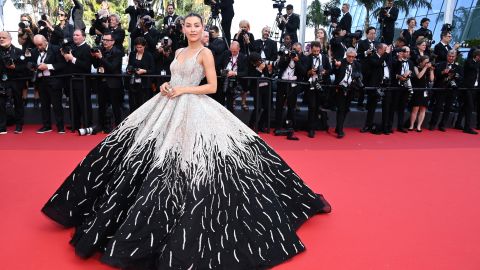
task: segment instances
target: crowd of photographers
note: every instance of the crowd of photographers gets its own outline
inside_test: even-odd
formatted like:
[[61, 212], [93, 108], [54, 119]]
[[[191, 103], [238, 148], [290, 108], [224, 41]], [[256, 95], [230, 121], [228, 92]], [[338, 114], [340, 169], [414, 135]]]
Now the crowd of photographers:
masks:
[[[207, 23], [202, 41], [214, 54], [218, 78], [218, 90], [212, 97], [233, 112], [238, 98], [243, 111], [248, 111], [247, 95], [253, 96], [255, 107], [248, 124], [260, 132], [266, 132], [273, 117], [276, 135], [286, 135], [288, 139], [296, 140], [298, 101], [301, 96], [308, 108], [305, 130], [312, 139], [317, 130], [328, 130], [327, 110], [336, 110], [336, 132], [338, 139], [345, 136], [343, 126], [354, 99], [359, 110], [366, 110], [365, 126], [360, 131], [387, 135], [395, 132], [421, 131], [427, 108], [433, 110], [427, 129], [444, 131], [451, 126], [470, 134], [477, 134], [473, 127], [480, 130], [480, 92], [475, 91], [479, 87], [480, 47], [472, 48], [462, 66], [457, 63], [459, 44], [451, 45], [451, 26], [444, 25], [439, 41], [436, 45], [426, 17], [421, 20], [421, 27], [416, 29], [416, 19], [408, 19], [408, 25], [394, 41], [394, 27], [399, 11], [389, 0], [379, 13], [380, 28], [370, 27], [363, 31], [351, 32], [351, 17], [348, 4], [343, 4], [341, 9], [333, 8], [324, 11], [331, 19], [331, 34], [324, 29], [318, 29], [316, 40], [305, 45], [298, 43], [299, 15], [294, 13], [292, 5], [286, 5], [286, 14], [282, 14], [284, 1], [275, 1], [274, 7], [279, 9], [275, 27], [263, 27], [258, 40], [250, 30], [250, 23], [245, 20], [240, 21], [238, 31], [229, 40], [234, 1], [204, 1], [212, 7], [213, 20], [217, 19], [220, 12], [231, 21], [218, 24]], [[14, 109], [15, 133], [22, 133], [23, 115], [27, 87], [34, 86], [34, 105], [41, 108], [43, 125], [36, 133], [52, 132], [51, 111], [52, 107], [58, 133], [65, 133], [63, 101], [64, 94], [69, 99], [71, 124], [67, 129], [80, 130], [82, 134], [101, 131], [108, 132], [122, 121], [125, 89], [128, 93], [129, 111], [133, 111], [158, 92], [158, 85], [167, 80], [176, 49], [187, 46], [182, 30], [183, 18], [176, 15], [173, 4], [168, 5], [162, 24], [158, 29], [148, 1], [137, 0], [124, 11], [130, 16], [128, 64], [122, 71], [126, 33], [120, 24], [120, 15], [110, 13], [107, 1], [103, 3], [88, 31], [95, 43], [91, 45], [86, 43], [86, 26], [82, 19], [83, 8], [79, 0], [71, 0], [73, 8], [69, 11], [59, 8], [55, 20], [44, 16], [36, 24], [29, 14], [21, 14], [18, 35], [18, 40], [22, 48], [13, 47], [10, 33], [0, 31], [0, 75], [0, 134], [6, 134], [6, 102], [11, 101]], [[97, 94], [98, 110], [97, 123], [93, 123], [91, 93]], [[381, 104], [381, 118], [375, 122], [375, 110]], [[449, 119], [453, 111], [457, 113], [456, 122], [450, 126]], [[281, 31], [280, 42], [271, 38], [277, 30]], [[476, 105], [477, 111], [476, 127], [471, 118]], [[410, 112], [410, 119], [403, 119], [407, 108]], [[110, 106], [112, 114], [107, 113]]]

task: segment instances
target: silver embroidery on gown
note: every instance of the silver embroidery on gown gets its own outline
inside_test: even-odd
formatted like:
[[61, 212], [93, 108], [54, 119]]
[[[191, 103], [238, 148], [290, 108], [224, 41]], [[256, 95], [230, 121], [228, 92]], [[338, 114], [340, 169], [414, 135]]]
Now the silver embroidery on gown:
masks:
[[[116, 267], [131, 269], [264, 269], [280, 263], [305, 249], [294, 231], [310, 217], [322, 211], [323, 203], [267, 144], [225, 108], [206, 95], [185, 94], [173, 99], [156, 95], [126, 118], [121, 124], [86, 156], [44, 206], [42, 212], [62, 225], [77, 228], [71, 242], [79, 256], [88, 257], [98, 251], [103, 252], [102, 261]], [[182, 63], [175, 59], [171, 65], [171, 86], [197, 86], [204, 76], [203, 67], [195, 61], [198, 54]]]

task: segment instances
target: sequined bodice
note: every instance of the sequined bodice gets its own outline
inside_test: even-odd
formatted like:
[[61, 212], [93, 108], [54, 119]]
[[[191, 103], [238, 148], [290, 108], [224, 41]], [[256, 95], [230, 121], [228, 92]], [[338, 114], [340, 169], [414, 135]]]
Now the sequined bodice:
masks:
[[[179, 62], [176, 56], [170, 66], [171, 72], [171, 79], [170, 84], [172, 87], [179, 86], [195, 86], [199, 85], [201, 80], [205, 77], [204, 70], [203, 66], [197, 62], [197, 58], [199, 51], [191, 58], [185, 59], [183, 63]], [[181, 52], [176, 55], [178, 56]]]

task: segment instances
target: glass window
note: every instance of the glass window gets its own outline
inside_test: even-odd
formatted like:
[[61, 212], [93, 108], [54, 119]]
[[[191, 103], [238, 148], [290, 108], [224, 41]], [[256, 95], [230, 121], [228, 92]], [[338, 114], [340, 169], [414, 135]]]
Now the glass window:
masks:
[[[430, 14], [428, 17], [430, 20], [429, 28], [432, 32], [433, 40], [436, 40], [434, 41], [439, 42], [440, 38], [440, 29], [442, 28], [443, 22], [437, 23], [438, 16], [438, 12], [437, 14]], [[438, 31], [438, 34], [436, 34], [436, 31]]]
[[441, 1], [437, 1], [435, 0], [431, 2], [432, 9], [428, 12], [432, 14], [441, 12], [443, 8], [444, 2], [448, 1], [447, 0]]
[[418, 8], [417, 11], [416, 16], [418, 17], [422, 16], [422, 17], [426, 16], [428, 12], [428, 8], [424, 7], [420, 7], [422, 8]]
[[463, 8], [470, 8], [472, 4], [473, 0], [458, 0], [457, 2], [456, 9]]
[[478, 39], [480, 36], [480, 8], [475, 8], [473, 9], [472, 9], [470, 14], [468, 23], [462, 28], [460, 29], [465, 29], [465, 32], [460, 36], [462, 37], [458, 41], [473, 39]]
[[361, 13], [363, 8], [359, 7], [357, 7], [354, 14], [352, 14], [352, 26], [355, 27], [359, 24], [357, 22], [358, 20], [359, 15], [360, 17], [360, 13]]

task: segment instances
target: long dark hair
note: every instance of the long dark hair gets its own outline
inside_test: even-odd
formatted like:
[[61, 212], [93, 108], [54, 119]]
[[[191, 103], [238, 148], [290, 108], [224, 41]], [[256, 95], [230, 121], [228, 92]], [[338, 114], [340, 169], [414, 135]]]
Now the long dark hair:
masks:
[[190, 13], [184, 17], [184, 21], [185, 20], [190, 17], [196, 17], [200, 19], [202, 26], [203, 24], [203, 20], [202, 16], [197, 13], [192, 13], [194, 12]]

